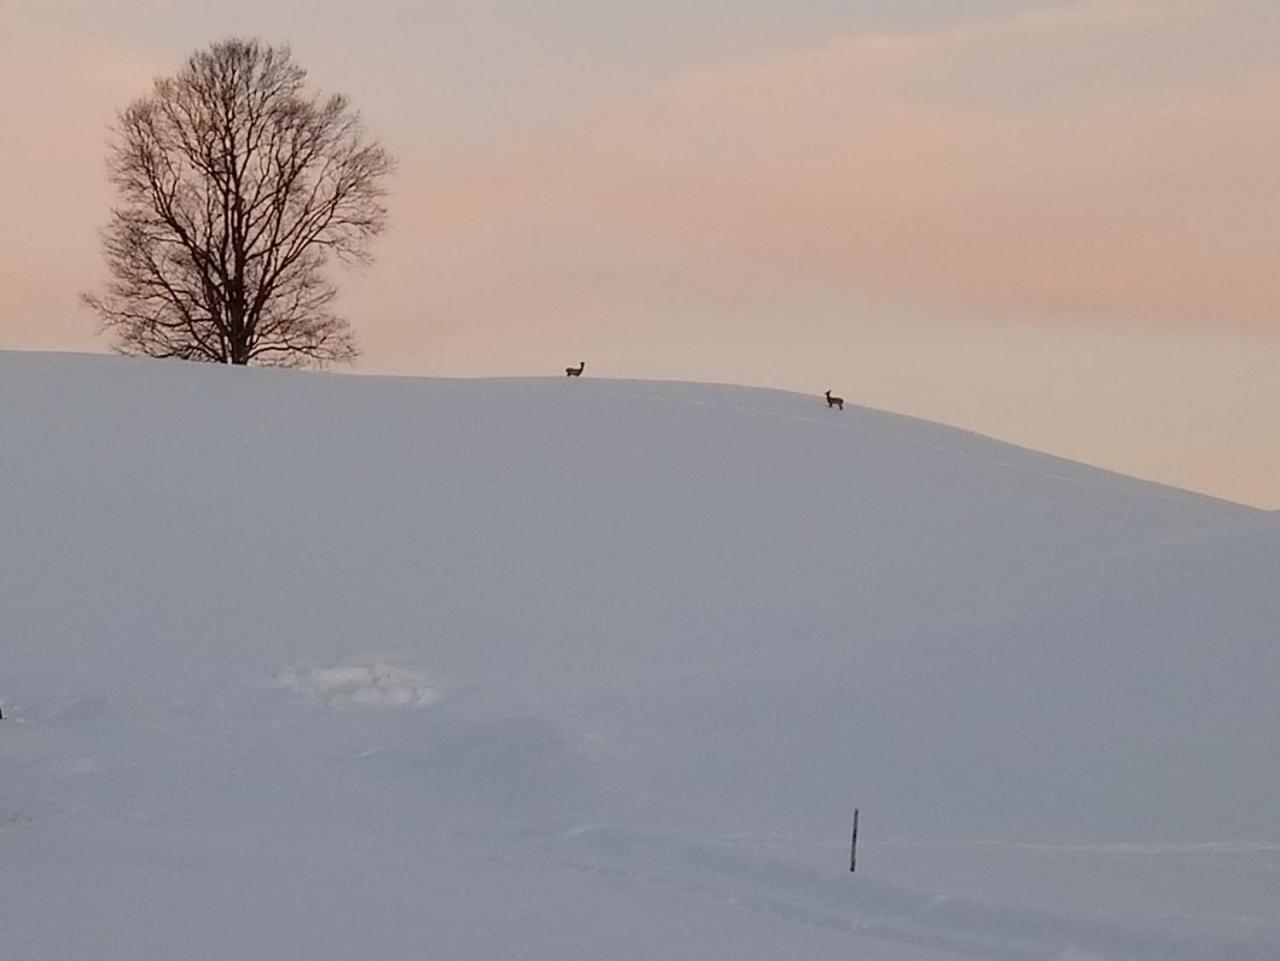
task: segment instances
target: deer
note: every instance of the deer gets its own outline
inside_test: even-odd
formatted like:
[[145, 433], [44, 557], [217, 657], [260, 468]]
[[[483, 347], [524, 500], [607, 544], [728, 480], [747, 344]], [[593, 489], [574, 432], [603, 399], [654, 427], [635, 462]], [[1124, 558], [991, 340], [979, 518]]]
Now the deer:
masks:
[[828, 408], [834, 407], [843, 410], [843, 398], [837, 396], [833, 396], [829, 388], [825, 393]]
[[566, 377], [580, 377], [585, 367], [585, 361], [581, 361], [577, 367], [569, 367], [565, 368]]

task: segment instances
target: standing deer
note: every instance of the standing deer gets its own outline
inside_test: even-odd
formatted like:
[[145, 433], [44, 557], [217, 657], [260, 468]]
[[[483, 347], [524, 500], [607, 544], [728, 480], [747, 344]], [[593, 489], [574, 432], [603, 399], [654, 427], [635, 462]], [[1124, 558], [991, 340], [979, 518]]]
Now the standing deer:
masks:
[[828, 407], [830, 408], [834, 407], [843, 410], [843, 398], [837, 396], [833, 396], [829, 389], [825, 391], [825, 395]]
[[585, 361], [581, 361], [577, 367], [569, 367], [565, 368], [566, 377], [580, 377], [585, 367]]

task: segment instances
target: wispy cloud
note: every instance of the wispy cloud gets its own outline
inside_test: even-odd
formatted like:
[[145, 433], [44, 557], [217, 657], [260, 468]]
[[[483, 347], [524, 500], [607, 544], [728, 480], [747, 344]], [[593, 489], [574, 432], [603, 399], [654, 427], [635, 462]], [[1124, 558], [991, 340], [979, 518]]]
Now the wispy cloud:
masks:
[[1280, 238], [1280, 181], [1274, 169], [1280, 149], [1279, 15], [1272, 3], [1091, 0], [928, 34], [847, 38], [786, 58], [686, 77], [647, 103], [619, 107], [537, 148], [496, 158], [486, 172], [438, 182], [425, 206], [462, 244], [472, 237], [479, 256], [503, 233], [600, 252], [612, 241], [628, 257], [639, 243], [684, 250], [694, 271], [710, 257], [732, 257], [781, 285], [802, 280], [842, 285], [864, 293], [910, 294], [962, 309], [1039, 317], [1062, 314], [1278, 329], [1280, 290], [1274, 283], [1274, 251]]

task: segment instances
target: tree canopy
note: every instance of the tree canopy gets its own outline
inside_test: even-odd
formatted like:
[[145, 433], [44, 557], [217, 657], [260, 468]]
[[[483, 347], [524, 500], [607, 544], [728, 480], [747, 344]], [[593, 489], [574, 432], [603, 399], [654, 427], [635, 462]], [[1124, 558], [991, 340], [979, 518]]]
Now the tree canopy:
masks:
[[109, 149], [108, 170], [119, 197], [101, 237], [110, 278], [104, 295], [84, 295], [122, 353], [236, 364], [319, 366], [352, 359], [357, 353], [348, 323], [331, 310], [338, 291], [325, 272], [331, 258], [353, 265], [370, 262], [369, 243], [386, 227], [383, 180], [395, 163], [379, 142], [368, 140], [360, 118], [344, 96], [309, 94], [305, 89], [306, 71], [295, 63], [287, 47], [270, 47], [256, 40], [228, 39], [192, 55], [176, 76], [157, 79], [152, 93], [120, 112]]

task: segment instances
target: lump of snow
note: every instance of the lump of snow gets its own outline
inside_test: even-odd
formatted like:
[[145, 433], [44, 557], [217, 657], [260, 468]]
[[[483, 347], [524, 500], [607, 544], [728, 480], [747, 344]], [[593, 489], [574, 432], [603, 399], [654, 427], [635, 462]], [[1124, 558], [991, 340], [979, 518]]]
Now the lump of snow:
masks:
[[307, 694], [330, 706], [416, 707], [432, 704], [442, 696], [428, 675], [417, 669], [378, 656], [366, 656], [345, 665], [287, 673], [280, 678], [282, 686]]

